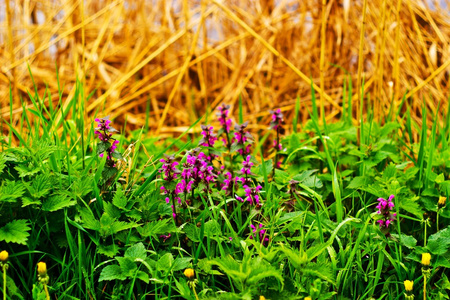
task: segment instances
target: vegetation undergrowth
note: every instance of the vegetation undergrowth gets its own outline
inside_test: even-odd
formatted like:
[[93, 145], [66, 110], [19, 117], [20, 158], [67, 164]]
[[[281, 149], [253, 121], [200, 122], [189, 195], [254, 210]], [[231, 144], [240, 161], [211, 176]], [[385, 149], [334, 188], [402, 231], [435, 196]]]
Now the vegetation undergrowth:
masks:
[[[127, 135], [113, 128], [114, 121], [99, 113], [87, 129], [84, 124], [86, 98], [81, 84], [77, 84], [74, 100], [66, 109], [43, 104], [49, 95], [28, 94], [33, 106], [22, 117], [18, 126], [8, 124], [11, 134], [2, 140], [0, 159], [0, 243], [1, 289], [4, 299], [375, 299], [449, 299], [450, 238], [448, 198], [450, 192], [449, 127], [441, 128], [436, 114], [429, 134], [426, 122], [428, 113], [424, 108], [422, 129], [410, 116], [406, 101], [403, 112], [390, 112], [382, 121], [374, 121], [371, 115], [359, 132], [352, 122], [351, 105], [345, 105], [341, 121], [329, 125], [319, 121], [313, 89], [311, 118], [305, 125], [285, 124], [281, 110], [271, 111], [271, 122], [267, 132], [250, 132], [241, 108], [238, 123], [232, 121], [229, 105], [220, 105], [216, 117], [207, 115], [197, 121], [179, 138], [164, 141], [146, 136], [143, 129]], [[411, 142], [414, 127], [421, 129], [420, 143]], [[351, 84], [347, 84], [344, 103], [352, 97]], [[201, 125], [201, 135], [190, 134], [190, 129]], [[19, 147], [12, 147], [12, 138], [19, 139]], [[216, 129], [209, 122], [219, 124]], [[405, 125], [397, 122], [402, 117]]]

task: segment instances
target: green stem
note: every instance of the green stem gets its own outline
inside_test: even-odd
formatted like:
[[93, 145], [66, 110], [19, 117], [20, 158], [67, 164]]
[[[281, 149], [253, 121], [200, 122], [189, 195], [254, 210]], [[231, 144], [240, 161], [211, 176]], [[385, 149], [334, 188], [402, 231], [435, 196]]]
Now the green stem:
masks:
[[2, 267], [3, 273], [3, 300], [6, 300], [6, 263], [3, 263]]
[[423, 294], [423, 299], [426, 300], [426, 289], [427, 277], [424, 273], [423, 279], [424, 277], [424, 281]]
[[47, 284], [44, 284], [44, 288], [46, 295], [46, 299], [49, 300], [50, 300], [49, 292], [48, 291]]

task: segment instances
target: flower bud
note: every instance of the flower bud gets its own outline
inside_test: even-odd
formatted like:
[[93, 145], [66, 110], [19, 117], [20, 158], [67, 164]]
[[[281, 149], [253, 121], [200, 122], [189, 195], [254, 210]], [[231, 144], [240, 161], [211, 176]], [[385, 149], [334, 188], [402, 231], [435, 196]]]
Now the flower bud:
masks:
[[423, 253], [422, 256], [422, 265], [425, 266], [429, 266], [430, 264], [431, 257], [430, 253]]
[[37, 265], [37, 269], [38, 275], [43, 276], [45, 276], [47, 273], [47, 267], [45, 262], [39, 262]]
[[189, 269], [185, 269], [184, 274], [189, 280], [193, 280], [195, 275], [194, 270], [191, 268], [187, 268]]
[[8, 260], [9, 255], [7, 251], [4, 250], [0, 252], [0, 262], [6, 262], [7, 258]]
[[444, 207], [447, 199], [447, 197], [443, 196], [441, 196], [438, 201], [438, 207], [440, 208]]
[[409, 293], [410, 292], [412, 292], [413, 288], [413, 281], [407, 280], [405, 280], [404, 283], [405, 291]]

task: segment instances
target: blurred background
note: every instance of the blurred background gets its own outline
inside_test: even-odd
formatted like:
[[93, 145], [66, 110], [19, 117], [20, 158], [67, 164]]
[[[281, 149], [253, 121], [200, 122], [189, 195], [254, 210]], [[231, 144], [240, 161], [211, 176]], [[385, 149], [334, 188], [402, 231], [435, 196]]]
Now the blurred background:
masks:
[[[87, 125], [95, 115], [102, 117], [108, 115], [119, 123], [127, 122], [127, 130], [147, 126], [151, 133], [163, 136], [174, 136], [182, 132], [199, 117], [223, 103], [232, 105], [232, 114], [237, 115], [238, 103], [242, 98], [245, 119], [259, 120], [253, 127], [267, 128], [270, 118], [268, 109], [281, 108], [288, 123], [293, 118], [295, 103], [299, 98], [301, 122], [307, 122], [311, 108], [311, 79], [326, 118], [330, 121], [339, 118], [350, 103], [354, 120], [357, 124], [360, 99], [355, 91], [364, 83], [363, 116], [383, 120], [390, 110], [400, 111], [398, 122], [408, 108], [413, 118], [420, 124], [423, 105], [429, 112], [446, 114], [448, 110], [450, 57], [450, 26], [449, 1], [392, 0], [251, 0], [247, 1], [229, 0], [146, 0], [70, 0], [64, 1], [0, 0], [0, 98], [2, 123], [18, 124], [24, 108], [33, 106], [26, 93], [36, 91], [47, 105], [66, 108], [73, 101], [77, 79], [88, 100], [81, 99]], [[343, 95], [344, 85], [349, 86], [351, 81], [354, 96]], [[2, 125], [3, 131], [8, 132], [8, 125]]]

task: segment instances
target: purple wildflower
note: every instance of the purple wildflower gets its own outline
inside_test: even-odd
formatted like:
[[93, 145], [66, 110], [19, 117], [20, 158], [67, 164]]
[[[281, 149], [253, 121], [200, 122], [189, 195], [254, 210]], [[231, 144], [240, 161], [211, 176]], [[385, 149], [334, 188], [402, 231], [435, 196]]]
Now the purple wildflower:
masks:
[[230, 105], [228, 105], [222, 104], [221, 106], [216, 109], [219, 111], [217, 114], [219, 121], [224, 131], [224, 132], [228, 134], [230, 131], [231, 126], [232, 122], [231, 119], [228, 118], [229, 108], [230, 110]]
[[239, 146], [238, 152], [244, 157], [250, 154], [251, 143], [253, 142], [253, 138], [252, 136], [246, 129], [248, 122], [246, 122], [240, 125], [235, 125], [235, 129], [234, 136], [235, 134], [233, 145], [235, 145]]
[[274, 111], [270, 110], [271, 116], [272, 114], [272, 119], [270, 124], [270, 128], [276, 130], [276, 137], [273, 141], [273, 148], [274, 148], [276, 152], [275, 159], [275, 165], [274, 171], [276, 170], [275, 169], [279, 169], [281, 167], [281, 163], [278, 159], [278, 152], [282, 150], [282, 145], [280, 141], [280, 135], [284, 133], [284, 129], [283, 127], [284, 121], [283, 114], [282, 114], [280, 109], [278, 109]]
[[165, 234], [161, 235], [160, 234], [160, 238], [164, 240], [162, 241], [165, 242], [171, 237], [171, 235], [169, 232], [168, 235], [163, 235]]
[[199, 145], [207, 147], [213, 147], [215, 142], [217, 139], [216, 135], [213, 132], [213, 127], [208, 125], [201, 125], [202, 131], [201, 133], [203, 136], [202, 140], [199, 143]]
[[386, 235], [389, 235], [388, 229], [390, 224], [392, 224], [392, 222], [396, 220], [396, 213], [391, 213], [392, 210], [395, 206], [393, 202], [391, 201], [394, 199], [394, 195], [390, 195], [388, 199], [381, 198], [381, 197], [376, 200], [380, 203], [375, 207], [379, 210], [376, 212], [382, 216], [382, 218], [376, 222], [380, 225], [380, 229], [384, 231], [386, 231]]
[[[103, 118], [96, 118], [94, 122], [97, 122], [97, 126], [94, 132], [94, 134], [98, 137], [100, 141], [99, 146], [97, 149], [97, 154], [103, 159], [105, 151], [106, 152], [107, 162], [108, 167], [114, 167], [115, 163], [112, 158], [113, 154], [117, 157], [121, 157], [120, 153], [116, 151], [119, 141], [115, 140], [112, 136], [114, 132], [117, 132], [117, 130], [110, 126], [111, 122], [107, 117]], [[109, 142], [112, 141], [112, 144]]]
[[250, 224], [250, 228], [252, 229], [252, 234], [248, 237], [251, 239], [253, 239], [257, 237], [258, 236], [260, 241], [265, 245], [269, 242], [269, 238], [267, 237], [266, 236], [266, 230], [262, 228], [264, 228], [265, 227], [261, 224], [259, 224], [258, 228], [252, 224]]

